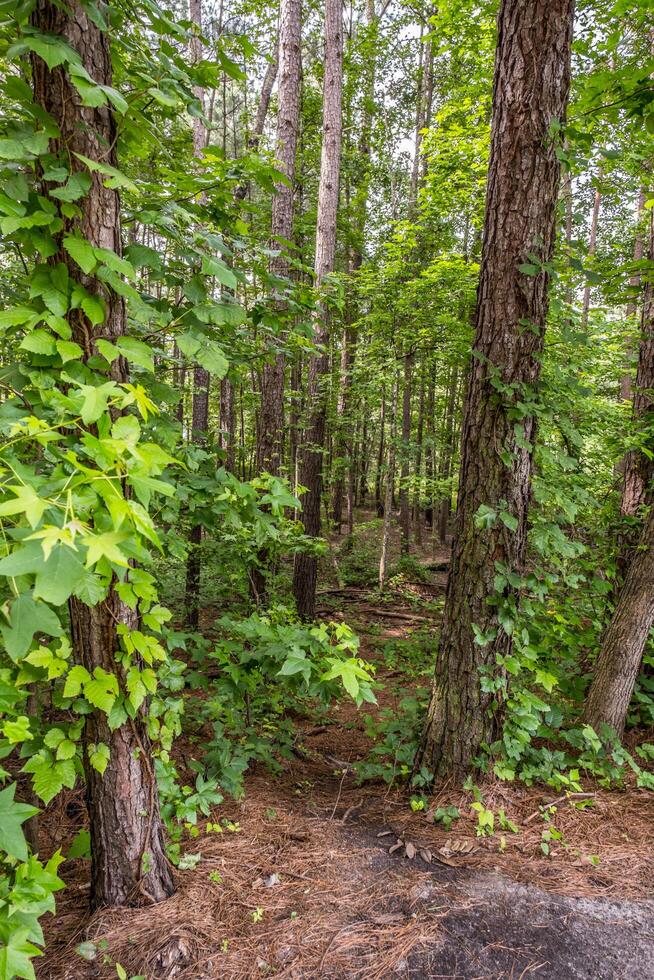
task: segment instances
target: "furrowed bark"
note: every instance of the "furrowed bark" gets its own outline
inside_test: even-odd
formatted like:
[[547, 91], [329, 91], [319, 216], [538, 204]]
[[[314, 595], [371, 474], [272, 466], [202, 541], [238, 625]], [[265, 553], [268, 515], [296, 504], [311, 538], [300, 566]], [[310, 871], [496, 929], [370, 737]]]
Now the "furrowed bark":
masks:
[[[339, 199], [342, 115], [343, 36], [341, 0], [325, 0], [325, 63], [323, 101], [323, 132], [315, 250], [315, 282], [319, 290], [328, 275], [334, 270], [336, 239], [336, 223]], [[329, 371], [329, 336], [331, 315], [326, 303], [321, 301], [314, 328], [317, 351], [312, 357], [309, 365], [307, 391], [309, 419], [305, 432], [299, 483], [308, 488], [303, 500], [303, 521], [306, 533], [314, 537], [319, 536], [321, 528], [320, 514], [327, 407], [323, 383]], [[305, 621], [315, 617], [315, 597], [317, 578], [317, 558], [312, 555], [297, 553], [294, 565], [293, 590], [299, 614]]]
[[[86, 717], [83, 737], [87, 803], [91, 838], [91, 906], [138, 905], [160, 901], [174, 892], [173, 878], [165, 855], [153, 761], [144, 723], [145, 705], [133, 720], [112, 731], [104, 714], [96, 710]], [[117, 191], [105, 186], [103, 175], [93, 172], [90, 192], [78, 202], [82, 216], [62, 219], [64, 227], [57, 237], [57, 252], [47, 261], [66, 264], [70, 278], [82, 284], [87, 291], [101, 296], [106, 309], [106, 322], [94, 328], [80, 309], [68, 313], [74, 341], [82, 347], [84, 361], [96, 354], [96, 338], [117, 339], [126, 334], [126, 313], [123, 299], [94, 277], [83, 273], [62, 246], [63, 236], [77, 230], [91, 245], [121, 254], [120, 200]], [[65, 156], [73, 170], [85, 170], [75, 154], [116, 167], [116, 125], [109, 106], [85, 107], [62, 65], [49, 70], [44, 61], [32, 55], [32, 79], [35, 101], [55, 120], [61, 136], [51, 141], [51, 152]], [[73, 598], [69, 606], [75, 660], [91, 672], [98, 667], [122, 677], [115, 657], [119, 649], [118, 623], [136, 629], [139, 616], [121, 601], [113, 586], [105, 600], [92, 608]], [[109, 41], [76, 0], [63, 7], [47, 0], [38, 0], [31, 21], [38, 32], [59, 35], [78, 53], [86, 71], [98, 83], [111, 86], [112, 76]], [[110, 747], [110, 759], [103, 776], [89, 764], [87, 746], [101, 741]], [[112, 377], [120, 383], [128, 379], [126, 362], [120, 357], [113, 362]], [[52, 187], [43, 180], [42, 193], [47, 197]]]
[[[536, 434], [536, 418], [523, 415], [516, 439], [515, 405], [523, 391], [534, 392], [538, 382], [550, 283], [545, 269], [530, 276], [519, 270], [531, 252], [547, 263], [553, 251], [560, 168], [551, 134], [552, 123], [564, 121], [570, 82], [570, 61], [574, 0], [503, 0], [499, 11], [486, 217], [473, 351], [464, 414], [456, 528], [434, 683], [422, 743], [415, 762], [438, 776], [467, 772], [483, 744], [492, 742], [498, 732], [499, 706], [493, 693], [482, 691], [481, 678], [485, 671], [497, 675], [497, 657], [511, 652], [511, 638], [498, 624], [494, 578], [499, 564], [520, 575], [525, 553], [533, 442]], [[476, 516], [482, 504], [497, 511], [497, 519], [486, 529], [477, 526]], [[516, 530], [508, 528], [498, 515], [505, 511]], [[484, 646], [477, 643], [474, 626], [488, 639]]]

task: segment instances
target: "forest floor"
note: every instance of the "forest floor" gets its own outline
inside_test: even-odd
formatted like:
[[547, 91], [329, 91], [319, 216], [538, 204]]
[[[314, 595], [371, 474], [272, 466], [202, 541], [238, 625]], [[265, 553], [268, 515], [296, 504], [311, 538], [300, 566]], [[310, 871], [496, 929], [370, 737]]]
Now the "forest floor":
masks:
[[[202, 857], [195, 869], [177, 872], [178, 892], [153, 909], [100, 911], [88, 921], [88, 863], [67, 861], [61, 872], [70, 885], [59, 897], [57, 916], [47, 925], [48, 952], [36, 968], [40, 980], [116, 977], [116, 961], [131, 975], [184, 980], [246, 980], [270, 976], [292, 980], [309, 978], [497, 980], [540, 977], [550, 980], [647, 980], [654, 977], [654, 846], [654, 794], [632, 788], [620, 794], [589, 785], [594, 804], [583, 811], [559, 800], [555, 823], [562, 836], [546, 858], [540, 848], [544, 823], [538, 808], [557, 799], [553, 790], [490, 781], [480, 784], [485, 805], [515, 823], [518, 829], [478, 839], [470, 795], [453, 785], [440, 786], [429, 807], [456, 805], [462, 814], [449, 831], [409, 805], [410, 792], [375, 781], [358, 786], [350, 765], [368, 755], [371, 747], [364, 716], [395, 708], [410, 684], [396, 658], [389, 665], [380, 654], [386, 643], [399, 651], [415, 630], [437, 627], [439, 602], [446, 580], [447, 548], [431, 553], [431, 546], [418, 549], [418, 559], [437, 568], [417, 586], [404, 582], [387, 606], [359, 586], [321, 594], [321, 615], [331, 618], [340, 613], [361, 635], [363, 655], [376, 662], [383, 686], [376, 705], [336, 704], [320, 722], [298, 721], [297, 753], [276, 776], [257, 766], [247, 776], [244, 800], [222, 804], [215, 816], [231, 820], [232, 831], [202, 833], [188, 848]], [[79, 829], [82, 795], [64, 800], [55, 816], [57, 835]], [[88, 964], [74, 953], [75, 945], [89, 938], [106, 940], [105, 955]]]

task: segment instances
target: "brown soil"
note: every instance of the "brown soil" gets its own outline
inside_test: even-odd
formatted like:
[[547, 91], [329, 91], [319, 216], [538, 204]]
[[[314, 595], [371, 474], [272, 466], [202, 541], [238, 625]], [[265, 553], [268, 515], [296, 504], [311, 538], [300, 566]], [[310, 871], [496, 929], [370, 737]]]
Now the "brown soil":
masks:
[[[202, 855], [196, 869], [177, 873], [178, 891], [173, 898], [151, 909], [99, 911], [90, 921], [86, 911], [88, 865], [78, 860], [62, 866], [69, 887], [59, 897], [57, 916], [47, 926], [48, 951], [36, 970], [40, 980], [116, 977], [115, 961], [131, 975], [186, 980], [240, 980], [270, 976], [299, 980], [310, 978], [460, 978], [464, 980], [540, 977], [550, 980], [654, 979], [651, 945], [654, 932], [653, 794], [633, 789], [620, 794], [589, 785], [595, 804], [582, 811], [562, 800], [554, 820], [563, 837], [546, 858], [540, 848], [543, 825], [538, 807], [557, 797], [551, 790], [491, 782], [481, 785], [485, 805], [516, 823], [520, 832], [501, 831], [479, 840], [470, 795], [449, 784], [440, 787], [430, 804], [459, 806], [461, 817], [449, 832], [409, 806], [409, 793], [377, 783], [358, 787], [348, 764], [365, 757], [371, 746], [363, 727], [365, 713], [397, 705], [399, 675], [380, 669], [385, 686], [376, 706], [335, 705], [326, 724], [301, 723], [296, 756], [277, 777], [257, 767], [248, 775], [244, 801], [222, 805], [212, 819], [227, 817], [238, 824], [235, 830], [205, 833], [185, 844], [186, 851]], [[322, 602], [368, 632], [363, 649], [373, 659], [381, 637], [402, 637], [412, 626], [411, 590], [438, 597], [445, 573], [434, 572], [430, 586], [404, 586], [387, 608], [408, 618], [389, 621], [365, 593], [322, 595]], [[64, 796], [42, 830], [58, 840], [72, 837], [82, 820], [81, 794]], [[73, 950], [88, 937], [107, 940], [106, 953], [86, 964]], [[436, 616], [431, 607], [420, 606], [417, 616]], [[411, 861], [405, 856], [407, 843], [418, 852]], [[387, 853], [399, 838], [405, 846]]]

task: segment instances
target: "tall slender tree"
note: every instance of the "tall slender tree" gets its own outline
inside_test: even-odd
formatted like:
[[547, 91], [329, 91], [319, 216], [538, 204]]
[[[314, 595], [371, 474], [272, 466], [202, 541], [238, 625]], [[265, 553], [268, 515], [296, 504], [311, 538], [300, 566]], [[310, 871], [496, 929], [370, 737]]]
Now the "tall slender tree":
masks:
[[[317, 217], [315, 257], [315, 284], [319, 290], [324, 287], [326, 277], [334, 270], [336, 243], [336, 227], [339, 197], [342, 124], [343, 35], [341, 0], [325, 0], [325, 45], [323, 95], [323, 126], [321, 164]], [[322, 299], [315, 321], [315, 336], [316, 352], [310, 360], [307, 385], [308, 421], [304, 435], [300, 483], [308, 489], [303, 501], [303, 520], [307, 534], [318, 537], [321, 527], [320, 516], [327, 407], [323, 383], [329, 371], [329, 354], [330, 310], [327, 302]], [[299, 614], [306, 619], [314, 618], [317, 575], [317, 559], [314, 555], [297, 553], [294, 566], [293, 589]]]
[[[165, 854], [153, 760], [145, 723], [147, 708], [145, 703], [133, 718], [113, 729], [106, 714], [96, 708], [85, 717], [83, 753], [91, 840], [91, 907], [144, 904], [161, 900], [174, 892], [174, 882]], [[53, 192], [56, 186], [44, 177], [41, 191], [61, 216], [61, 229], [56, 237], [57, 248], [48, 263], [65, 265], [71, 280], [102, 300], [106, 311], [104, 323], [95, 326], [80, 308], [67, 313], [73, 340], [80, 346], [84, 363], [98, 355], [97, 339], [116, 341], [127, 332], [125, 301], [99, 278], [83, 272], [62, 244], [66, 235], [78, 235], [93, 246], [121, 255], [120, 199], [117, 190], [108, 187], [100, 172], [93, 172], [90, 189], [71, 212]], [[116, 124], [110, 105], [86, 106], [63, 64], [50, 68], [36, 53], [32, 57], [32, 75], [35, 103], [55, 121], [59, 135], [50, 141], [50, 151], [77, 172], [83, 169], [78, 156], [116, 168]], [[114, 578], [106, 598], [92, 607], [72, 596], [69, 606], [75, 660], [91, 674], [96, 668], [121, 675], [119, 628], [138, 629], [139, 614], [120, 599]], [[109, 86], [113, 83], [108, 34], [99, 28], [98, 19], [78, 0], [65, 4], [38, 0], [32, 16], [32, 25], [41, 36], [61, 36], [76, 53], [84, 69], [97, 84]], [[101, 744], [109, 747], [110, 757], [103, 775], [89, 764], [88, 747]], [[123, 357], [113, 361], [112, 374], [115, 381], [128, 381], [127, 367]]]
[[[284, 174], [285, 180], [276, 186], [272, 204], [271, 244], [279, 252], [270, 262], [270, 272], [277, 277], [287, 277], [290, 269], [288, 243], [293, 239], [295, 170], [300, 111], [301, 67], [301, 29], [302, 7], [301, 0], [280, 0], [277, 134], [275, 153], [280, 171]], [[257, 445], [257, 468], [276, 475], [280, 472], [284, 443], [284, 382], [285, 358], [283, 354], [277, 354], [267, 361], [262, 370], [261, 379], [261, 402], [258, 420]], [[283, 314], [286, 304], [282, 301], [278, 306], [279, 315]]]
[[[203, 527], [199, 522], [191, 527], [189, 538], [189, 549], [186, 571], [186, 621], [189, 628], [196, 631], [199, 624], [201, 569], [200, 546], [202, 542]], [[191, 420], [191, 438], [202, 445], [207, 441], [209, 421], [209, 399], [210, 379], [209, 372], [198, 364], [194, 368], [192, 376], [193, 382]], [[202, 53], [202, 0], [189, 0], [189, 10], [190, 18], [196, 28], [189, 45], [189, 55], [192, 63], [196, 64], [200, 61]], [[206, 129], [202, 116], [193, 117], [192, 130], [193, 152], [195, 159], [199, 161], [206, 144]], [[204, 115], [205, 109], [204, 90], [198, 86], [194, 92]]]
[[[498, 622], [498, 604], [510, 598], [510, 585], [498, 597], [495, 582], [498, 565], [520, 575], [524, 559], [533, 446], [537, 419], [518, 404], [536, 393], [548, 304], [549, 277], [546, 268], [532, 265], [527, 256], [536, 255], [540, 264], [550, 261], [554, 243], [560, 168], [555, 145], [555, 129], [564, 122], [569, 90], [574, 0], [503, 0], [499, 9], [485, 231], [477, 303], [475, 333], [464, 416], [456, 528], [434, 684], [417, 765], [423, 764], [437, 775], [468, 770], [483, 743], [492, 743], [497, 731], [496, 696], [482, 680], [485, 673], [498, 671], [497, 658], [510, 653], [512, 638]], [[480, 521], [480, 508], [485, 508], [486, 519]]]

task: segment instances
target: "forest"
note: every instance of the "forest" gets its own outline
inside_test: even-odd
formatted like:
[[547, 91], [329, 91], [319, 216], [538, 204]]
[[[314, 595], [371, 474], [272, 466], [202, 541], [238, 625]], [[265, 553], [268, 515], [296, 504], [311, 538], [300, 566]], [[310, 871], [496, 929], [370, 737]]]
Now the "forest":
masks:
[[643, 980], [653, 977], [654, 767], [654, 0], [49, 0], [0, 1], [0, 980], [248, 980], [252, 978]]

